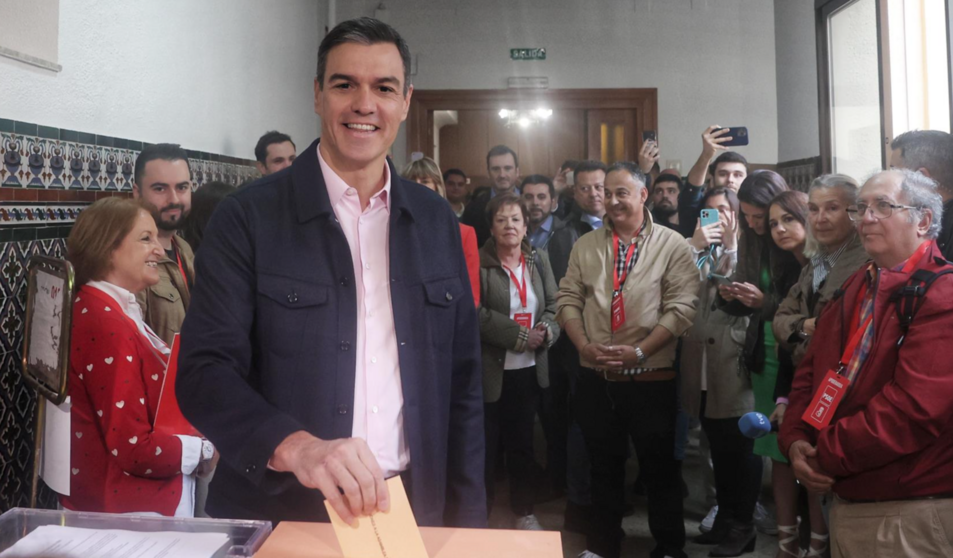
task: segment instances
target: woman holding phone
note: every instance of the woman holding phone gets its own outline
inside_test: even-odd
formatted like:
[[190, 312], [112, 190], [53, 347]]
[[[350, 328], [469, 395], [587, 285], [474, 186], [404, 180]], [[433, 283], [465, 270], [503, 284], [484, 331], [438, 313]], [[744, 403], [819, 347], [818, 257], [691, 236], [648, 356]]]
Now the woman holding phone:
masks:
[[533, 510], [533, 439], [534, 419], [541, 390], [549, 386], [547, 353], [561, 332], [555, 318], [557, 287], [546, 252], [531, 248], [527, 238], [528, 210], [520, 198], [513, 194], [495, 196], [486, 207], [492, 236], [480, 250], [480, 278], [481, 300], [479, 314], [484, 374], [484, 416], [486, 439], [485, 475], [488, 513], [492, 508], [496, 475], [497, 453], [501, 438], [510, 478], [510, 507], [517, 519], [515, 527], [522, 530], [542, 530]]
[[738, 427], [740, 417], [755, 409], [750, 377], [739, 373], [738, 362], [744, 347], [750, 317], [731, 315], [714, 306], [720, 284], [735, 272], [737, 261], [739, 200], [733, 191], [724, 187], [708, 190], [702, 201], [702, 215], [690, 243], [694, 252], [702, 281], [694, 324], [683, 339], [681, 369], [683, 406], [690, 415], [699, 419], [710, 445], [717, 500], [717, 512], [713, 529], [695, 539], [695, 543], [719, 545], [711, 551], [711, 556], [735, 556], [752, 550], [755, 542], [753, 520], [762, 478], [762, 459], [753, 453], [754, 441], [742, 435]]

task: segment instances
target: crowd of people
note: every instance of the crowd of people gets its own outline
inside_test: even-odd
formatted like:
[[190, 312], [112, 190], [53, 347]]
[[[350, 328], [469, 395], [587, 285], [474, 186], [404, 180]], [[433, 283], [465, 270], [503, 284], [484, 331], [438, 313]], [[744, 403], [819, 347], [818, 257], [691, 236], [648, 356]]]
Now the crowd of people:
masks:
[[[212, 183], [193, 193], [187, 153], [172, 143], [149, 146], [136, 159], [134, 200], [108, 198], [82, 212], [68, 240], [68, 257], [78, 273], [69, 377], [73, 401], [72, 492], [61, 504], [76, 511], [325, 521], [324, 498], [345, 521], [390, 507], [385, 478], [401, 475], [419, 524], [485, 527], [503, 468], [509, 479], [509, 506], [517, 529], [543, 529], [535, 513], [542, 468], [533, 456], [537, 416], [546, 438], [545, 474], [551, 493], [567, 497], [563, 528], [586, 534], [585, 558], [619, 558], [626, 505], [626, 464], [634, 448], [656, 557], [686, 557], [683, 463], [690, 424], [699, 423], [710, 459], [715, 503], [692, 544], [711, 545], [710, 556], [741, 556], [755, 547], [758, 527], [778, 534], [778, 556], [945, 556], [953, 542], [953, 387], [940, 346], [953, 318], [953, 137], [940, 131], [912, 131], [893, 139], [891, 168], [866, 177], [819, 175], [805, 192], [793, 191], [774, 170], [750, 170], [744, 157], [726, 148], [727, 131], [714, 125], [702, 132], [702, 152], [686, 177], [674, 169], [658, 171], [660, 145], [646, 140], [636, 162], [566, 161], [553, 175], [521, 175], [518, 153], [497, 145], [485, 155], [490, 187], [472, 190], [466, 173], [423, 157], [398, 172], [387, 154], [410, 104], [409, 49], [394, 29], [370, 18], [342, 22], [320, 46], [315, 92], [322, 137], [300, 152], [287, 134], [268, 132], [254, 149], [263, 178], [239, 189]], [[176, 392], [182, 411], [202, 435], [163, 435], [152, 431], [171, 344], [176, 334], [183, 336]], [[759, 504], [765, 460], [770, 460], [776, 527]], [[752, 411], [766, 416], [768, 434], [753, 440], [738, 425]]]

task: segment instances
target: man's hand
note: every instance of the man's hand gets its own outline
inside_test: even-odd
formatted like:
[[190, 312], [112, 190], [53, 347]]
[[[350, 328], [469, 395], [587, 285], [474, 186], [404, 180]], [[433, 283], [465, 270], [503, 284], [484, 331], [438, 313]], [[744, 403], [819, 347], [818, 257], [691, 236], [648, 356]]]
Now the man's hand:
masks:
[[815, 332], [816, 324], [816, 318], [805, 319], [802, 323], [801, 329], [804, 333], [809, 336], [813, 336]]
[[199, 477], [204, 478], [211, 474], [215, 469], [220, 457], [219, 452], [215, 449], [212, 457], [209, 461], [201, 462], [196, 469], [196, 475]]
[[389, 511], [389, 494], [380, 466], [364, 440], [359, 438], [328, 440], [319, 439], [304, 431], [299, 431], [289, 436], [276, 448], [270, 464], [278, 472], [292, 472], [304, 487], [319, 489], [345, 523], [353, 524], [357, 516], [370, 515], [378, 511]]
[[824, 474], [817, 461], [817, 449], [806, 441], [798, 440], [789, 448], [789, 456], [796, 479], [810, 491], [814, 493], [823, 494], [830, 491], [834, 482], [833, 478]]
[[641, 170], [646, 174], [650, 173], [652, 169], [659, 159], [659, 148], [657, 142], [653, 140], [644, 141], [638, 155], [638, 163]]
[[569, 167], [564, 169], [558, 169], [555, 174], [553, 179], [554, 189], [558, 195], [568, 187], [567, 175], [571, 170]]
[[527, 344], [528, 349], [531, 351], [537, 350], [545, 341], [547, 331], [544, 324], [540, 323], [535, 327], [529, 330], [529, 334]]
[[620, 369], [624, 364], [621, 357], [621, 351], [616, 347], [610, 347], [595, 343], [588, 343], [581, 352], [582, 355], [587, 361], [595, 363], [603, 368], [610, 369]]
[[730, 131], [725, 127], [719, 130], [720, 126], [714, 125], [707, 128], [702, 134], [703, 146], [703, 154], [708, 155], [709, 159], [713, 157], [716, 152], [729, 149], [721, 144], [725, 142], [730, 141], [733, 137], [725, 135]]

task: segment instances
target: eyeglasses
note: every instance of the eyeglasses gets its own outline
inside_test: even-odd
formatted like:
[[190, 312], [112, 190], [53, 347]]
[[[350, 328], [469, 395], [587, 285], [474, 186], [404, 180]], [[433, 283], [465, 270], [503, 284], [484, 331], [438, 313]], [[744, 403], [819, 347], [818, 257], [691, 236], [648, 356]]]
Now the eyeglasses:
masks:
[[861, 203], [847, 207], [846, 210], [851, 221], [857, 222], [862, 220], [869, 210], [875, 219], [879, 220], [888, 218], [892, 216], [894, 210], [916, 210], [921, 209], [918, 207], [905, 205], [895, 204], [885, 200], [880, 200], [871, 205], [865, 203]]

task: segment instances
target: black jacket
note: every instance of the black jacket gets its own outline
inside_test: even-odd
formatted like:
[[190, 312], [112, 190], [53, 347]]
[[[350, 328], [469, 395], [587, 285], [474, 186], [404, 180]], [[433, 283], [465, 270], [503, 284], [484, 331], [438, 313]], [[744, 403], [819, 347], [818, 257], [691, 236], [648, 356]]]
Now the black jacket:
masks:
[[490, 237], [490, 229], [488, 219], [486, 215], [486, 209], [491, 197], [491, 188], [487, 188], [476, 191], [465, 209], [463, 214], [460, 219], [461, 223], [474, 227], [477, 237], [478, 248], [481, 248]]
[[953, 261], [953, 199], [944, 203], [943, 212], [941, 223], [941, 230], [937, 239], [937, 243], [945, 259], [949, 261]]
[[573, 246], [582, 235], [592, 231], [594, 227], [581, 219], [581, 213], [578, 209], [565, 221], [561, 221], [558, 229], [554, 223], [554, 231], [548, 245], [547, 250], [557, 286], [567, 272], [569, 259]]
[[[289, 435], [303, 429], [322, 439], [351, 438], [355, 383], [357, 298], [349, 244], [334, 214], [318, 160], [316, 141], [286, 170], [270, 175], [227, 197], [217, 208], [205, 233], [189, 312], [184, 322], [176, 392], [183, 414], [216, 445], [222, 457], [209, 492], [207, 509], [213, 517], [305, 521], [328, 521], [321, 492], [303, 487], [292, 475], [266, 469], [275, 448]], [[403, 396], [404, 433], [410, 454], [411, 504], [419, 524], [486, 527], [482, 377], [478, 324], [457, 220], [446, 201], [423, 186], [401, 179], [389, 160], [391, 178], [389, 254], [392, 302]]]

